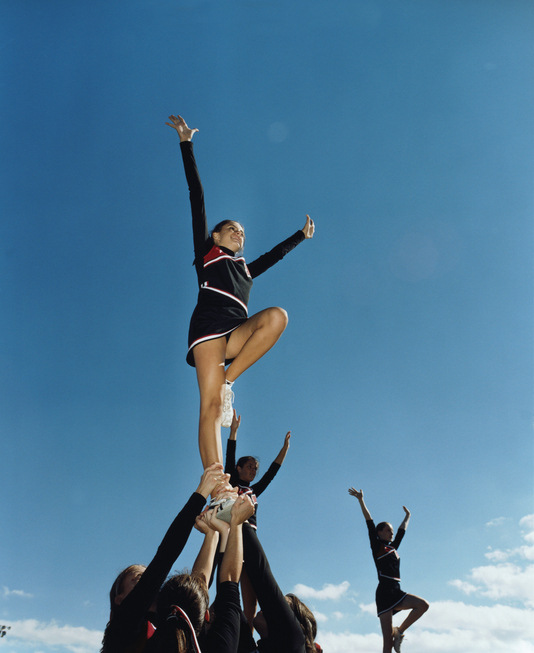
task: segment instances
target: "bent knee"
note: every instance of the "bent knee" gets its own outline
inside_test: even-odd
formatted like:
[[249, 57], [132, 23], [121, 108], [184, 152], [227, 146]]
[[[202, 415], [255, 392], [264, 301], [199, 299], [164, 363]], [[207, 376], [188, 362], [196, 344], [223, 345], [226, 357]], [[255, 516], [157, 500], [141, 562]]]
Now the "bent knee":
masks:
[[422, 611], [425, 612], [429, 609], [430, 606], [429, 603], [425, 600], [423, 598], [422, 603]]
[[285, 329], [288, 323], [288, 314], [286, 310], [280, 307], [272, 307], [268, 309], [268, 317], [269, 323], [272, 328], [280, 331], [281, 332]]

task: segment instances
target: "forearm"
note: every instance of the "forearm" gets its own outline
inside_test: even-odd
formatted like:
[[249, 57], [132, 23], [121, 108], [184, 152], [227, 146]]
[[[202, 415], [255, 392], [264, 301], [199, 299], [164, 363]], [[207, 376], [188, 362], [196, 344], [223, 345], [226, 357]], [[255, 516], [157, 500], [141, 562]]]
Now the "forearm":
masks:
[[203, 576], [207, 584], [209, 582], [212, 572], [219, 537], [217, 532], [210, 530], [205, 536], [200, 550], [192, 569], [193, 573]]
[[275, 459], [274, 462], [281, 466], [283, 463], [286, 457], [289, 448], [284, 445]]
[[363, 515], [365, 520], [368, 521], [372, 520], [371, 514], [370, 513], [365, 503], [363, 498], [359, 499], [358, 499], [362, 512]]
[[219, 581], [221, 583], [226, 581], [239, 582], [241, 574], [243, 558], [242, 524], [235, 524], [231, 523], [230, 531], [220, 570]]
[[281, 243], [276, 246], [269, 252], [261, 256], [257, 259], [247, 265], [252, 278], [255, 278], [277, 263], [288, 253], [292, 250], [300, 243], [306, 239], [301, 229]]

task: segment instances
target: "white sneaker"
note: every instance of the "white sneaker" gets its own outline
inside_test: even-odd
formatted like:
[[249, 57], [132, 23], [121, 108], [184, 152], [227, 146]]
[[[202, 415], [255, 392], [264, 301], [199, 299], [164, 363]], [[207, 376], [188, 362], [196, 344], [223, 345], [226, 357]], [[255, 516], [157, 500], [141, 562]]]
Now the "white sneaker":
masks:
[[230, 524], [231, 518], [231, 510], [236, 500], [232, 498], [227, 498], [220, 506], [216, 514], [217, 518]]
[[209, 510], [215, 510], [217, 518], [230, 524], [231, 518], [231, 508], [235, 502], [235, 498], [226, 496], [222, 498], [216, 498], [212, 499], [208, 507]]
[[393, 631], [393, 647], [396, 653], [400, 653], [401, 649], [401, 645], [404, 638], [404, 635], [396, 626]]
[[223, 407], [223, 413], [221, 427], [230, 427], [233, 419], [233, 406], [234, 394], [232, 390], [231, 390], [233, 383], [227, 382], [226, 381], [224, 390]]

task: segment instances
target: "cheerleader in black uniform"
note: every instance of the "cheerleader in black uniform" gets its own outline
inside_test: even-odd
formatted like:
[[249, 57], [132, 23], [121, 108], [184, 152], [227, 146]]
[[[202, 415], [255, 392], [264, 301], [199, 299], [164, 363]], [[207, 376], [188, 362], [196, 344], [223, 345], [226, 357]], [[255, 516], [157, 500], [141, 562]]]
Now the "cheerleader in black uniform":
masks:
[[252, 280], [280, 260], [303, 240], [312, 238], [315, 229], [313, 221], [307, 216], [305, 227], [247, 266], [243, 257], [238, 255], [243, 249], [245, 236], [242, 224], [232, 220], [226, 220], [218, 224], [209, 237], [204, 202], [204, 196], [193, 152], [192, 137], [199, 130], [189, 128], [182, 117], [171, 115], [167, 124], [178, 132], [192, 210], [195, 262], [200, 287], [197, 304], [190, 323], [187, 362], [196, 368], [200, 394], [199, 447], [204, 468], [215, 462], [222, 462], [221, 425], [230, 426], [232, 418], [232, 384], [240, 375], [266, 353], [277, 341], [286, 327], [288, 318], [284, 309], [277, 307], [267, 308], [248, 318], [247, 307]]
[[[410, 517], [410, 512], [404, 505], [405, 517], [394, 538], [394, 533], [392, 525], [386, 522], [382, 522], [375, 526], [370, 513], [364, 502], [363, 492], [350, 487], [349, 494], [357, 498], [360, 504], [368, 528], [371, 548], [376, 567], [378, 572], [379, 584], [376, 591], [377, 612], [380, 619], [383, 636], [383, 653], [391, 653], [393, 647], [395, 651], [399, 653], [405, 630], [421, 617], [429, 609], [429, 604], [423, 599], [400, 590], [400, 560], [397, 550], [405, 534]], [[410, 610], [409, 614], [399, 627], [393, 627], [392, 622], [393, 614], [402, 610]]]

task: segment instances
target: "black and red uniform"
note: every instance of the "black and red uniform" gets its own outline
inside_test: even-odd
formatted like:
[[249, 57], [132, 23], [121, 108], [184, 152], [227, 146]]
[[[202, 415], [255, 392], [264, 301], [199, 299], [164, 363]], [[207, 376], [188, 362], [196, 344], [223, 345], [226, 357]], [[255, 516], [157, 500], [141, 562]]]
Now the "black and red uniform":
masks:
[[238, 494], [247, 493], [251, 498], [255, 507], [255, 513], [248, 519], [248, 523], [256, 528], [257, 497], [261, 495], [276, 475], [279, 470], [281, 465], [273, 461], [266, 473], [262, 476], [260, 480], [250, 486], [246, 486], [239, 478], [236, 467], [236, 440], [228, 439], [227, 445], [225, 467], [225, 473], [231, 474], [230, 483], [231, 485], [238, 488]]
[[192, 141], [182, 141], [180, 145], [189, 191], [192, 215], [195, 262], [199, 286], [198, 300], [191, 319], [189, 331], [187, 362], [194, 367], [193, 347], [207, 340], [228, 336], [248, 318], [248, 305], [250, 290], [254, 279], [278, 262], [289, 252], [305, 239], [304, 232], [300, 230], [248, 265], [242, 256], [237, 256], [229, 249], [215, 245], [208, 232], [203, 190], [195, 160]]
[[379, 584], [376, 591], [376, 598], [377, 612], [378, 616], [390, 610], [395, 611], [395, 607], [406, 597], [406, 592], [402, 591], [400, 587], [400, 559], [397, 550], [405, 534], [405, 529], [399, 528], [392, 543], [387, 543], [379, 539], [376, 533], [376, 528], [373, 520], [366, 520], [373, 557], [378, 573]]

